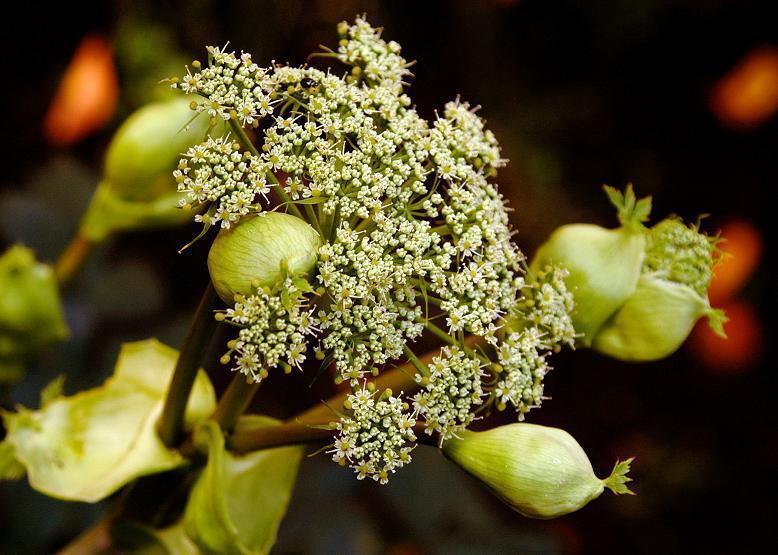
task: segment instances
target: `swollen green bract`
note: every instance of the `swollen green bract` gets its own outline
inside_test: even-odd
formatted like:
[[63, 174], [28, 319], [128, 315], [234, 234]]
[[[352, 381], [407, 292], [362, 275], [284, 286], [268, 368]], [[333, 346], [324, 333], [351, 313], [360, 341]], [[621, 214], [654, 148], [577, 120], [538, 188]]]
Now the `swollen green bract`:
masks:
[[236, 294], [247, 295], [258, 288], [275, 286], [288, 275], [307, 274], [314, 269], [321, 240], [317, 232], [303, 220], [294, 216], [277, 212], [269, 212], [260, 215], [242, 219], [237, 225], [221, 231], [214, 241], [208, 255], [208, 267], [214, 287], [221, 298], [228, 303], [232, 303]]

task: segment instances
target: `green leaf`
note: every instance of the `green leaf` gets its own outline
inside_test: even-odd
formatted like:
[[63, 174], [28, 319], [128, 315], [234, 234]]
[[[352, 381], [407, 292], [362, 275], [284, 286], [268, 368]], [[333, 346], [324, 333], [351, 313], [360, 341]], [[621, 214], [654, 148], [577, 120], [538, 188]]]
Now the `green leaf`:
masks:
[[138, 555], [199, 555], [201, 552], [186, 534], [182, 522], [180, 521], [164, 529], [155, 529], [141, 523], [129, 521], [119, 521], [111, 527], [111, 537], [115, 544], [125, 552], [129, 552]]
[[649, 218], [652, 207], [652, 199], [650, 196], [639, 199], [635, 195], [632, 184], [628, 184], [624, 192], [607, 185], [603, 187], [610, 201], [617, 209], [618, 219], [623, 226], [636, 230], [642, 229], [642, 224]]
[[24, 476], [26, 468], [17, 461], [13, 445], [4, 440], [5, 441], [0, 441], [0, 480], [17, 480]]
[[[302, 447], [282, 447], [259, 451], [240, 456], [227, 452], [221, 430], [213, 421], [203, 423], [196, 433], [196, 442], [208, 448], [208, 463], [193, 489], [184, 515], [184, 525], [187, 533], [204, 553], [235, 554], [263, 554], [269, 552], [275, 541], [278, 528], [288, 506], [302, 454]], [[277, 425], [277, 421], [264, 417], [243, 417], [237, 426], [239, 430], [258, 426]]]
[[65, 379], [65, 374], [60, 374], [42, 389], [40, 395], [40, 404], [41, 408], [44, 408], [51, 402], [62, 395]]
[[[31, 486], [38, 491], [60, 499], [94, 502], [106, 497], [137, 477], [171, 469], [186, 462], [177, 451], [166, 448], [156, 433], [156, 424], [162, 410], [165, 395], [177, 358], [177, 351], [151, 339], [123, 345], [113, 375], [100, 387], [85, 391], [71, 397], [60, 397], [49, 401], [41, 410], [34, 411], [22, 408], [16, 413], [3, 414], [8, 433], [6, 440], [14, 446], [16, 459], [26, 468]], [[201, 371], [198, 375], [186, 410], [186, 424], [190, 426], [208, 417], [215, 409], [215, 393], [206, 375]]]
[[632, 480], [628, 475], [631, 464], [634, 460], [634, 457], [621, 461], [617, 461], [610, 476], [603, 480], [604, 486], [608, 488], [614, 493], [618, 495], [624, 494], [633, 495], [635, 494], [626, 484]]

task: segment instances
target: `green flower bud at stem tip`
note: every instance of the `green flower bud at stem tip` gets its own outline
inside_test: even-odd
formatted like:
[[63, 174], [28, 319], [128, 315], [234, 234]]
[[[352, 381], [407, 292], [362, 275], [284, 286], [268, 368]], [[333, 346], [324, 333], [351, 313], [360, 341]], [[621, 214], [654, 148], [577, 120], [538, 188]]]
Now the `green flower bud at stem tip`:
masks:
[[0, 255], [0, 384], [7, 379], [18, 377], [19, 359], [47, 344], [67, 338], [69, 331], [65, 321], [57, 284], [52, 269], [47, 265], [36, 261], [33, 251], [21, 245], [15, 245]]
[[571, 435], [560, 429], [524, 423], [516, 423], [481, 432], [464, 431], [459, 439], [448, 440], [443, 448], [445, 455], [470, 474], [484, 483], [493, 493], [514, 510], [529, 518], [548, 519], [558, 517], [578, 510], [600, 495], [606, 487], [617, 494], [632, 493], [625, 484], [631, 480], [627, 475], [632, 459], [617, 463], [611, 475], [603, 480], [597, 478], [583, 449]]
[[531, 265], [531, 270], [536, 273], [549, 265], [557, 265], [569, 270], [569, 275], [565, 283], [574, 296], [575, 310], [572, 316], [575, 330], [579, 335], [579, 343], [586, 347], [590, 346], [599, 329], [619, 308], [635, 290], [643, 264], [646, 242], [643, 222], [647, 219], [651, 209], [651, 197], [638, 200], [630, 184], [623, 193], [611, 187], [604, 188], [616, 209], [622, 226], [616, 229], [607, 229], [591, 224], [572, 224], [559, 227], [539, 249]]
[[257, 288], [267, 287], [271, 288], [280, 282], [288, 275], [311, 273], [315, 265], [321, 240], [317, 232], [303, 220], [294, 216], [277, 212], [269, 212], [258, 216], [244, 218], [237, 224], [220, 232], [214, 241], [208, 256], [208, 266], [212, 281], [219, 296], [227, 303], [233, 303], [236, 295], [248, 295]]
[[609, 322], [601, 328], [594, 341], [593, 348], [602, 353], [624, 361], [651, 361], [667, 357], [678, 349], [687, 338], [698, 319], [707, 314], [712, 329], [720, 336], [724, 336], [723, 323], [727, 320], [723, 311], [712, 309], [707, 299], [700, 296], [691, 288], [678, 283], [664, 280], [651, 275], [645, 275], [640, 278], [635, 292]]
[[208, 118], [193, 112], [188, 99], [176, 99], [170, 101], [151, 103], [134, 112], [117, 131], [110, 144], [106, 155], [104, 177], [111, 184], [111, 188], [124, 200], [143, 201], [153, 200], [163, 194], [175, 192], [176, 186], [171, 174], [179, 160], [181, 152], [185, 152], [189, 147], [203, 140], [210, 125]]
[[697, 320], [707, 315], [711, 327], [719, 336], [724, 336], [723, 325], [726, 320], [724, 312], [711, 308], [707, 293], [715, 263], [717, 237], [710, 237], [700, 232], [697, 225], [688, 226], [679, 218], [667, 218], [648, 230], [646, 252], [642, 273], [634, 293], [597, 333], [593, 343], [595, 349], [607, 355], [626, 361], [648, 361], [661, 359], [675, 352], [690, 334]]

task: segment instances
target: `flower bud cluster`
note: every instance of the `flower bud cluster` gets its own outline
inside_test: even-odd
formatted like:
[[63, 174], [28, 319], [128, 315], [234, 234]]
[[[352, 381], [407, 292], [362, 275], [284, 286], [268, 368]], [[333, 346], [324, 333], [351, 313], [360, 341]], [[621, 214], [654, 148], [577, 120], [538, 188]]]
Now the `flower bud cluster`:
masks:
[[666, 280], [682, 284], [690, 287], [701, 296], [706, 296], [712, 279], [716, 238], [712, 238], [700, 232], [696, 226], [688, 226], [678, 218], [669, 218], [660, 222], [649, 230], [646, 239], [646, 252], [642, 270], [644, 274], [654, 274]]
[[341, 22], [338, 27], [341, 42], [337, 52], [337, 58], [342, 62], [360, 69], [354, 74], [363, 76], [371, 84], [379, 84], [401, 89], [403, 79], [411, 74], [408, 69], [409, 63], [400, 55], [401, 47], [396, 41], [385, 42], [381, 37], [381, 29], [374, 29], [363, 17], [357, 17], [353, 26], [345, 22]]
[[347, 397], [345, 405], [351, 415], [343, 417], [337, 425], [337, 436], [331, 452], [334, 461], [353, 468], [359, 480], [369, 477], [383, 484], [387, 483], [390, 474], [411, 461], [411, 454], [416, 438], [414, 431], [415, 420], [408, 412], [408, 404], [398, 396], [394, 397], [388, 389], [376, 400], [377, 393], [363, 387]]
[[[316, 297], [303, 290], [291, 308], [279, 303], [277, 290], [243, 298], [225, 315], [242, 328], [235, 347], [240, 371], [259, 378], [278, 363], [294, 366], [309, 342], [318, 341], [317, 358], [335, 364], [337, 382], [348, 381], [354, 392], [334, 451], [336, 460], [352, 466], [361, 475], [383, 480], [405, 461], [414, 438], [408, 423], [421, 415], [428, 431], [448, 440], [472, 422], [477, 406], [514, 405], [521, 415], [541, 402], [546, 350], [570, 341], [574, 333], [568, 316], [573, 307], [561, 270], [548, 270], [528, 285], [524, 280], [525, 257], [513, 241], [504, 199], [492, 180], [504, 164], [496, 138], [468, 102], [453, 100], [430, 122], [419, 116], [405, 93], [403, 79], [410, 75], [398, 44], [382, 40], [380, 32], [359, 17], [353, 25], [340, 24], [340, 46], [321, 55], [351, 66], [346, 76], [308, 67], [280, 66], [258, 69], [245, 53], [240, 57], [211, 48], [209, 67], [188, 75], [176, 86], [208, 98], [195, 108], [231, 118], [233, 126], [256, 125], [256, 119], [264, 116], [261, 140], [256, 157], [241, 157], [256, 174], [233, 175], [238, 165], [229, 170], [234, 190], [212, 187], [214, 196], [194, 197], [220, 207], [235, 189], [246, 193], [240, 210], [213, 211], [239, 229], [259, 207], [257, 199], [278, 176], [277, 191], [287, 206], [315, 229], [322, 241], [308, 258], [317, 264], [308, 275]], [[426, 330], [450, 344], [432, 363], [411, 409], [397, 398], [376, 400], [365, 391], [364, 380], [401, 358]], [[221, 176], [233, 153], [213, 157], [204, 163], [213, 168], [183, 185], [187, 190]], [[475, 352], [464, 346], [465, 333], [480, 337], [484, 345]], [[511, 318], [523, 323], [506, 336], [499, 330]], [[231, 276], [246, 284], [258, 278], [253, 276]], [[252, 248], [241, 248], [235, 257], [251, 256]], [[253, 264], [235, 265], [239, 274]], [[307, 301], [315, 306], [308, 317]]]
[[186, 197], [181, 200], [181, 205], [208, 206], [207, 213], [195, 215], [195, 221], [203, 222], [206, 226], [220, 224], [222, 228], [228, 228], [241, 217], [261, 210], [261, 205], [255, 201], [258, 194], [265, 198], [269, 190], [265, 176], [267, 169], [266, 164], [257, 157], [247, 152], [241, 152], [238, 144], [228, 137], [216, 139], [209, 137], [206, 142], [194, 146], [188, 149], [174, 173], [179, 192], [185, 193]]
[[372, 232], [363, 234], [352, 230], [345, 224], [338, 230], [334, 241], [321, 247], [319, 253], [319, 278], [331, 301], [329, 308], [320, 310], [316, 316], [324, 335], [322, 347], [332, 354], [342, 378], [356, 385], [369, 367], [384, 364], [402, 354], [406, 342], [419, 336], [423, 331], [421, 299], [412, 282], [431, 262], [424, 257], [434, 248], [437, 236], [429, 231], [429, 223], [421, 221], [387, 218], [378, 223]]
[[194, 109], [199, 112], [205, 112], [212, 116], [227, 120], [234, 116], [243, 124], [253, 124], [273, 111], [273, 91], [276, 84], [268, 74], [268, 70], [260, 67], [252, 61], [250, 53], [242, 53], [238, 58], [234, 52], [227, 52], [226, 48], [207, 47], [209, 64], [203, 69], [199, 61], [193, 62], [194, 74], [188, 67], [186, 76], [173, 82], [172, 87], [177, 88], [188, 94], [195, 94], [205, 97], [208, 101], [194, 104]]
[[441, 442], [450, 439], [470, 425], [474, 418], [473, 409], [484, 401], [481, 381], [484, 374], [481, 369], [482, 362], [474, 356], [470, 356], [458, 347], [442, 347], [440, 356], [434, 357], [429, 367], [429, 375], [416, 374], [415, 380], [422, 386], [422, 391], [415, 395], [413, 404], [415, 411], [425, 419], [426, 433], [431, 434], [436, 431], [440, 436]]
[[253, 294], [247, 297], [239, 296], [234, 306], [216, 314], [218, 319], [227, 321], [240, 327], [238, 338], [229, 344], [230, 351], [226, 354], [223, 360], [228, 363], [231, 358], [235, 363], [235, 370], [242, 373], [257, 383], [266, 378], [270, 369], [281, 366], [288, 372], [293, 367], [299, 368], [306, 358], [307, 343], [305, 337], [315, 331], [306, 299], [292, 278], [288, 277], [274, 289], [259, 289]]
[[519, 333], [514, 332], [507, 336], [498, 351], [498, 359], [502, 369], [499, 380], [493, 392], [498, 404], [498, 409], [503, 409], [509, 404], [513, 406], [517, 412], [519, 420], [523, 420], [526, 413], [533, 408], [539, 407], [543, 399], [543, 380], [546, 374], [550, 369], [546, 361], [548, 349], [536, 328], [529, 328]]
[[523, 295], [511, 312], [510, 326], [516, 328], [534, 327], [543, 333], [543, 341], [547, 345], [557, 348], [563, 345], [574, 346], [576, 334], [571, 317], [575, 306], [573, 294], [566, 288], [565, 281], [569, 276], [569, 271], [559, 266], [546, 265], [543, 269], [533, 274], [531, 281], [521, 288]]

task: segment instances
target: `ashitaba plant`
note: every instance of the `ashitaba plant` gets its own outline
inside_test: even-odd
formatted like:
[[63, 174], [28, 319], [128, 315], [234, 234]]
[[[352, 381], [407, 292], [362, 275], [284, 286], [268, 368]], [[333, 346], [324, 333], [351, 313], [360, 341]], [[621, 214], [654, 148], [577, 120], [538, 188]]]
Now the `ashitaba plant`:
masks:
[[[76, 246], [99, 242], [110, 234], [195, 220], [201, 231], [194, 240], [212, 241], [207, 260], [211, 280], [180, 352], [151, 339], [123, 346], [113, 376], [100, 387], [63, 397], [60, 379], [44, 390], [39, 410], [21, 408], [3, 415], [7, 435], [0, 445], [0, 474], [9, 480], [26, 476], [34, 489], [60, 499], [95, 502], [122, 490], [104, 521], [70, 546], [74, 553], [95, 552], [98, 545], [176, 553], [265, 553], [271, 548], [295, 483], [300, 457], [311, 445], [362, 480], [385, 484], [411, 460], [418, 445], [439, 450], [518, 512], [532, 518], [554, 518], [579, 509], [605, 491], [628, 493], [630, 460], [618, 461], [606, 479], [597, 478], [582, 447], [565, 431], [524, 422], [545, 402], [544, 382], [553, 354], [564, 348], [590, 348], [622, 360], [658, 360], [676, 351], [702, 315], [721, 333], [725, 315], [711, 308], [706, 295], [718, 255], [717, 240], [673, 216], [649, 227], [650, 198], [638, 199], [632, 189], [605, 188], [622, 224], [616, 230], [580, 223], [559, 228], [529, 261], [515, 242], [505, 200], [497, 188], [499, 170], [506, 164], [497, 140], [475, 108], [459, 97], [444, 104], [430, 121], [420, 116], [407, 92], [411, 66], [396, 42], [387, 40], [363, 18], [338, 25], [339, 46], [312, 55], [311, 65], [256, 64], [250, 54], [208, 46], [206, 62], [193, 61], [183, 75], [168, 81], [182, 98], [143, 107], [120, 128], [107, 153], [103, 179], [82, 222]], [[64, 254], [55, 274], [17, 246], [0, 259], [0, 360], [20, 376], [22, 355], [66, 336], [55, 280], [62, 286], [73, 276], [87, 249], [74, 247]], [[336, 382], [342, 393], [285, 422], [246, 412], [260, 384], [302, 371]], [[202, 364], [217, 328], [229, 329], [218, 371], [235, 376], [218, 400]], [[490, 413], [510, 410], [516, 423], [489, 428]], [[165, 473], [169, 489], [149, 486], [149, 475]], [[432, 352], [420, 352], [421, 340], [439, 343]], [[478, 419], [480, 432], [467, 430]]]

